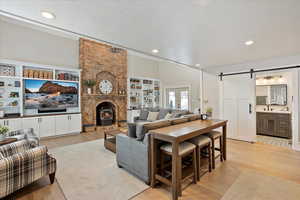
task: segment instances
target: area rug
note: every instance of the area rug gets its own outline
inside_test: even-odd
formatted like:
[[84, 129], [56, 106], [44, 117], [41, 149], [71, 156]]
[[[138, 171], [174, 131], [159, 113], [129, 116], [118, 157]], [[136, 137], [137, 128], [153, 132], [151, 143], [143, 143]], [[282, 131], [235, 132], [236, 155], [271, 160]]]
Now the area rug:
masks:
[[281, 200], [285, 199], [292, 200], [299, 200], [300, 196], [300, 184], [290, 181], [276, 177], [263, 175], [264, 174], [260, 174], [253, 172], [243, 172], [240, 176], [229, 189], [225, 194], [221, 200]]
[[65, 195], [68, 200], [98, 199], [113, 200], [124, 200], [129, 199], [150, 187], [124, 170], [117, 167], [116, 159], [116, 155], [104, 148], [103, 140], [94, 140], [96, 141], [87, 142], [68, 146], [54, 149], [49, 152], [54, 155], [57, 160], [57, 169], [56, 178]]

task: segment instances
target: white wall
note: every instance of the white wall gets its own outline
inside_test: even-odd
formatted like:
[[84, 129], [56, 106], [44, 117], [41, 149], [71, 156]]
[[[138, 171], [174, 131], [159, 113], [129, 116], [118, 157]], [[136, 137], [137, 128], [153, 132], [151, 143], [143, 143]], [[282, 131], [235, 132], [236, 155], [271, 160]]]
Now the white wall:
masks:
[[200, 71], [193, 69], [188, 68], [177, 64], [155, 59], [153, 59], [138, 55], [134, 55], [129, 53], [128, 56], [128, 77], [143, 77], [157, 79], [161, 80], [161, 100], [162, 104], [161, 106], [165, 107], [165, 87], [190, 86], [191, 88], [190, 104], [191, 106], [190, 110], [194, 111], [195, 109], [200, 107]]
[[[160, 63], [159, 61], [159, 75], [161, 82], [163, 90], [167, 87], [188, 86], [192, 87], [191, 88], [191, 99], [190, 97], [191, 109], [189, 110], [193, 111], [198, 108], [200, 107], [200, 71], [176, 64], [168, 62], [161, 61]], [[165, 96], [164, 92], [163, 92], [162, 97], [163, 101], [163, 105], [165, 108]]]
[[158, 61], [153, 60], [142, 57], [141, 56], [133, 55], [128, 54], [128, 77], [144, 77], [156, 79], [159, 79], [158, 62]]
[[213, 110], [213, 118], [219, 118], [220, 116], [220, 109], [219, 90], [219, 78], [217, 75], [205, 72], [203, 72], [202, 77], [202, 84], [203, 82], [202, 89], [203, 102], [202, 110], [205, 114], [207, 108], [211, 107]]
[[79, 68], [79, 44], [78, 40], [64, 37], [56, 35], [43, 31], [22, 25], [9, 22], [0, 19], [0, 58], [27, 62], [39, 64], [51, 65], [58, 66], [62, 67]]

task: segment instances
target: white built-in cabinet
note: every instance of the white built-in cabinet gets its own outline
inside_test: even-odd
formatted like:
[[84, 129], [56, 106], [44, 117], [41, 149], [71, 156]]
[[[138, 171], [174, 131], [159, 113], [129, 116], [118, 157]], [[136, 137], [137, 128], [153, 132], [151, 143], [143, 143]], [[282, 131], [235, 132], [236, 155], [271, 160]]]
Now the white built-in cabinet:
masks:
[[58, 135], [62, 135], [70, 133], [75, 133], [79, 131], [80, 133], [81, 129], [81, 115], [79, 114], [76, 114], [72, 115], [64, 115], [56, 116], [55, 121], [56, 127], [55, 131], [57, 136]]
[[56, 136], [68, 134], [73, 133], [80, 133], [81, 131], [81, 114], [68, 114], [64, 115], [45, 116], [37, 117], [22, 118], [23, 124], [23, 128], [33, 128], [35, 133], [41, 138], [46, 137]]
[[18, 130], [22, 128], [22, 119], [21, 121], [18, 119], [2, 119], [0, 120], [0, 124], [1, 126], [5, 126], [9, 127], [9, 130], [12, 131]]

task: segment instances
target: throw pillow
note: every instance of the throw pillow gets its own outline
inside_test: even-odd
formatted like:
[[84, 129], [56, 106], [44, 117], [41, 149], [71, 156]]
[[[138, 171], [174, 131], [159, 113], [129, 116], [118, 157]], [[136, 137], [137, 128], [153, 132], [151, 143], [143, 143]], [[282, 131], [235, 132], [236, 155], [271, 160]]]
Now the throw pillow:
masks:
[[148, 116], [147, 121], [153, 121], [157, 120], [159, 112], [149, 112]]
[[150, 111], [145, 110], [141, 110], [139, 119], [142, 120], [147, 120], [149, 112]]
[[173, 118], [173, 114], [171, 113], [167, 113], [164, 119], [172, 119]]

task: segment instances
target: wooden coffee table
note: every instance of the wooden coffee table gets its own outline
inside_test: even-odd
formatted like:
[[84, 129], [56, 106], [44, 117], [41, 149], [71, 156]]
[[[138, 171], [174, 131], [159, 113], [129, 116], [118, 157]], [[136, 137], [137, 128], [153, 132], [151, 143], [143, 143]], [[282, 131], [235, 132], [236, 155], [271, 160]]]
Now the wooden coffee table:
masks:
[[125, 130], [115, 129], [114, 130], [110, 130], [104, 131], [104, 144], [105, 148], [115, 153], [116, 153], [116, 136], [119, 134], [126, 134], [128, 133], [123, 131]]
[[15, 138], [8, 138], [0, 141], [0, 146], [12, 143], [17, 141], [17, 139]]

